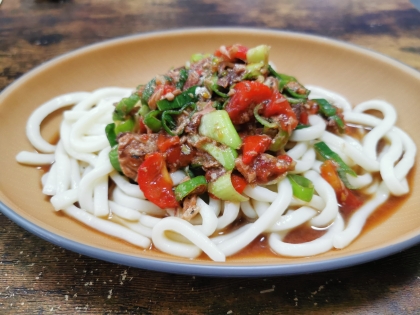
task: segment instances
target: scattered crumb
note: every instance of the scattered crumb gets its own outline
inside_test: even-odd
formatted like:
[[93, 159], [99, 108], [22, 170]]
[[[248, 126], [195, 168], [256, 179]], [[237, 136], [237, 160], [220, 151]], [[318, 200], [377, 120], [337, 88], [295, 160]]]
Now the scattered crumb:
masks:
[[261, 294], [272, 292], [274, 291], [274, 288], [270, 288], [272, 289], [268, 289], [260, 291], [260, 295]]
[[233, 312], [234, 311], [230, 310], [225, 314], [232, 314]]

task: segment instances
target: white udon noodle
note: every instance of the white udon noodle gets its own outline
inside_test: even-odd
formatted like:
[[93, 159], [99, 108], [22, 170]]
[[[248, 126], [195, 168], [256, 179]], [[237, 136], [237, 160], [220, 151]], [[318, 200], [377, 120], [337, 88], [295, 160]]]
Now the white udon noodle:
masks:
[[[392, 105], [384, 101], [372, 100], [359, 104], [353, 108], [345, 98], [328, 90], [313, 86], [307, 86], [311, 93], [310, 98], [325, 98], [336, 106], [342, 108], [346, 122], [372, 128], [363, 138], [362, 142], [348, 136], [338, 136], [327, 131], [324, 120], [315, 115], [309, 117], [310, 127], [294, 131], [290, 140], [296, 144], [287, 153], [297, 163], [293, 173], [302, 174], [314, 183], [315, 193], [310, 202], [305, 202], [293, 197], [291, 185], [286, 178], [278, 182], [276, 189], [259, 186], [247, 186], [244, 192], [251, 200], [240, 203], [210, 199], [208, 204], [198, 197], [199, 214], [189, 222], [180, 218], [174, 209], [161, 209], [146, 199], [137, 185], [131, 183], [112, 168], [108, 156], [110, 149], [104, 130], [106, 125], [112, 121], [113, 104], [131, 93], [131, 89], [115, 88], [102, 88], [91, 93], [85, 92], [71, 93], [57, 97], [42, 105], [30, 115], [26, 129], [28, 139], [38, 152], [21, 152], [16, 156], [17, 162], [34, 165], [51, 165], [49, 172], [42, 177], [43, 193], [50, 196], [54, 208], [97, 230], [145, 249], [154, 246], [167, 254], [193, 259], [205, 252], [211, 260], [222, 262], [244, 248], [260, 235], [264, 233], [272, 250], [280, 255], [298, 257], [316, 255], [335, 248], [340, 249], [350, 244], [360, 233], [369, 215], [392, 195], [401, 196], [409, 191], [406, 177], [415, 160], [416, 146], [409, 136], [395, 125], [397, 118], [396, 112]], [[313, 143], [322, 140], [350, 166], [359, 165], [363, 171], [356, 177], [348, 177], [351, 184], [370, 196], [369, 200], [345, 222], [340, 214], [334, 189], [318, 174], [321, 161], [317, 161]], [[70, 105], [74, 105], [64, 112], [60, 130], [60, 140], [56, 146], [45, 141], [40, 134], [40, 126], [43, 119], [56, 110]], [[315, 240], [299, 244], [286, 243], [282, 240], [292, 229], [305, 223], [319, 229], [327, 229], [327, 233]], [[236, 229], [227, 229], [239, 216], [245, 216], [250, 223]], [[178, 183], [186, 176], [182, 170], [171, 174], [174, 184]], [[387, 144], [379, 155], [375, 149], [380, 139], [387, 139]], [[380, 119], [364, 112], [372, 109], [380, 111], [384, 118]], [[115, 182], [115, 189], [108, 193], [108, 181]], [[375, 180], [371, 173], [381, 174], [382, 181]]]

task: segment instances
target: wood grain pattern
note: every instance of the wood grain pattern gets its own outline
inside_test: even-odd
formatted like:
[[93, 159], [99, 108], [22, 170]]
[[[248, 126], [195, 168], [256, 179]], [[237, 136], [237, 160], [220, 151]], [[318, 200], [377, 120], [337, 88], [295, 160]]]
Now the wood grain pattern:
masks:
[[[182, 276], [142, 270], [100, 261], [62, 249], [28, 233], [0, 214], [0, 314], [9, 314], [263, 314], [289, 314], [301, 312], [307, 314], [420, 314], [420, 245], [384, 259], [354, 267], [308, 275], [266, 278], [242, 278], [234, 279]], [[272, 0], [254, 1], [236, 1], [208, 0], [198, 1], [178, 0], [120, 1], [110, 0], [64, 0], [58, 1], [36, 0], [4, 0], [0, 8], [0, 90], [34, 67], [58, 55], [92, 43], [125, 35], [184, 27], [227, 26], [244, 26], [294, 31], [325, 36], [349, 42], [381, 52], [420, 70], [420, 14], [407, 0], [372, 1], [356, 0], [351, 1], [317, 0], [281, 1]]]

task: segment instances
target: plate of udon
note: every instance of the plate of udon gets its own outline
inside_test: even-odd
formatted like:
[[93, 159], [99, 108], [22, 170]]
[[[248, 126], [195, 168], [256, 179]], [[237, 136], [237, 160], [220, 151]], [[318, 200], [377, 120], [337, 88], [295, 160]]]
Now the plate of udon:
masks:
[[305, 34], [253, 29], [212, 28], [156, 32], [120, 38], [89, 46], [61, 56], [37, 67], [6, 88], [0, 96], [1, 134], [0, 146], [4, 165], [0, 182], [1, 211], [17, 224], [38, 236], [69, 250], [108, 261], [146, 269], [175, 273], [212, 276], [262, 276], [307, 273], [345, 267], [381, 258], [417, 244], [420, 240], [419, 183], [416, 176], [419, 125], [417, 121], [420, 73], [388, 57], [345, 43]]

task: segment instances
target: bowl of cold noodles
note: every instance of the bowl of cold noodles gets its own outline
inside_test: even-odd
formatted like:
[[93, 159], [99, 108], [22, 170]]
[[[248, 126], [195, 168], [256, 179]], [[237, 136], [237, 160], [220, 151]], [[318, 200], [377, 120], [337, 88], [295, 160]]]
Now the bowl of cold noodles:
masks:
[[420, 85], [420, 73], [387, 57], [347, 44], [308, 35], [251, 29], [197, 29], [137, 35], [93, 45], [54, 59], [23, 76], [1, 94], [2, 139], [0, 143], [6, 164], [1, 180], [2, 211], [15, 222], [37, 235], [66, 248], [101, 259], [142, 268], [179, 273], [225, 276], [277, 275], [312, 272], [343, 267], [376, 259], [415, 245], [420, 240], [419, 185], [415, 175], [418, 132], [416, 94]]

